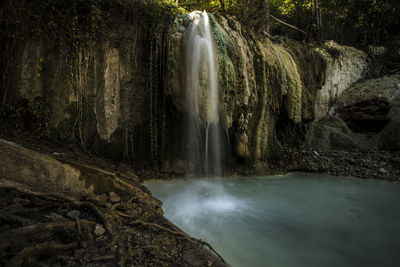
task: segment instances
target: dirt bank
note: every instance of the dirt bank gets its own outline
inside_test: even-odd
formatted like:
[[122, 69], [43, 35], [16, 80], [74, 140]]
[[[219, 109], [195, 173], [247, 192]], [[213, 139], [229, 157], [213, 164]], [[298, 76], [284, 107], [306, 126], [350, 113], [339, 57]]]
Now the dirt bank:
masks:
[[13, 142], [0, 139], [0, 233], [0, 266], [101, 266], [227, 266], [208, 243], [192, 238], [162, 216], [161, 202], [153, 198], [148, 190], [140, 185], [139, 179], [129, 167], [121, 166], [65, 148], [59, 148], [51, 144], [37, 142], [36, 138], [27, 136], [11, 138]]

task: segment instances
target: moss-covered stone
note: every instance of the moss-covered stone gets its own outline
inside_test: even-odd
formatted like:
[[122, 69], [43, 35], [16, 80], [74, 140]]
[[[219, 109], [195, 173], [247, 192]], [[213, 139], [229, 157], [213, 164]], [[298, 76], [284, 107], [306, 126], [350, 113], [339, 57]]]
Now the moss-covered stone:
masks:
[[[158, 153], [145, 153], [151, 143], [152, 149], [158, 151], [163, 150], [158, 145], [162, 131], [156, 131], [165, 124], [163, 91], [164, 59], [167, 55], [165, 45], [169, 26], [178, 11], [176, 7], [163, 2], [154, 3], [139, 1], [113, 2], [112, 7], [103, 1], [96, 1], [90, 4], [75, 5], [77, 1], [71, 0], [71, 7], [62, 3], [42, 1], [45, 5], [34, 6], [37, 1], [14, 6], [9, 0], [4, 10], [5, 18], [11, 27], [0, 34], [3, 51], [16, 51], [10, 61], [5, 63], [16, 67], [7, 69], [10, 76], [10, 84], [7, 96], [7, 106], [20, 105], [26, 111], [28, 102], [34, 112], [34, 99], [38, 98], [46, 99], [48, 114], [45, 120], [45, 137], [53, 141], [79, 145], [85, 150], [118, 160], [133, 160], [143, 157], [142, 161], [157, 162]], [[26, 130], [38, 130], [38, 126], [25, 125]], [[32, 115], [25, 111], [26, 119]], [[1, 96], [6, 95], [1, 87]]]

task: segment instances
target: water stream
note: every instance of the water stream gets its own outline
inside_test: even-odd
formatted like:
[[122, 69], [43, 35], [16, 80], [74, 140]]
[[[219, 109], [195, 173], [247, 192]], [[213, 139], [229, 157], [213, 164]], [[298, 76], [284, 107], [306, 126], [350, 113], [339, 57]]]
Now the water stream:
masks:
[[211, 35], [208, 14], [205, 12], [195, 11], [189, 14], [190, 20], [192, 21], [185, 33], [184, 37], [186, 50], [185, 53], [185, 59], [186, 97], [186, 102], [189, 113], [187, 118], [185, 127], [189, 130], [189, 143], [187, 149], [187, 158], [194, 163], [201, 165], [202, 172], [207, 174], [220, 175], [222, 171], [221, 164], [221, 129], [219, 115], [219, 108], [218, 73], [213, 42]]
[[211, 243], [232, 266], [276, 266], [281, 267], [344, 266], [400, 266], [400, 184], [385, 182], [354, 179], [343, 179], [325, 175], [292, 174], [284, 176], [241, 178], [178, 179], [167, 181], [149, 181], [144, 184], [164, 203], [165, 216], [191, 235]]

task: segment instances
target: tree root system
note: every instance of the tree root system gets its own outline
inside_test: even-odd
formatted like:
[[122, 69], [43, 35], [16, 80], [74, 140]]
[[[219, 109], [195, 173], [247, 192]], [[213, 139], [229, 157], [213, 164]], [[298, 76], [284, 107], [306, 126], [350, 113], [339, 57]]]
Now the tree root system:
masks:
[[[62, 193], [38, 191], [12, 181], [1, 179], [0, 184], [0, 266], [227, 266], [222, 257], [207, 242], [193, 238], [178, 229], [156, 212], [147, 207], [137, 197], [133, 196], [117, 203], [96, 204], [86, 199], [77, 199]], [[209, 248], [214, 254], [204, 249], [204, 246]]]

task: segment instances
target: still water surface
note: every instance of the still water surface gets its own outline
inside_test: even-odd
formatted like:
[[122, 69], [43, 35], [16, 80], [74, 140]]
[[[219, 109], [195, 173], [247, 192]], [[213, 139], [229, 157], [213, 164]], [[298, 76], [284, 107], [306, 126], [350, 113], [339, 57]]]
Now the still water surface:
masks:
[[387, 182], [331, 177], [327, 175], [299, 174], [290, 174], [285, 176], [226, 178], [176, 179], [168, 181], [148, 181], [144, 184], [152, 191], [153, 195], [162, 201], [165, 216], [190, 235], [208, 241], [233, 267], [269, 266], [273, 267], [354, 266], [377, 266], [396, 267], [400, 266], [400, 184]]

